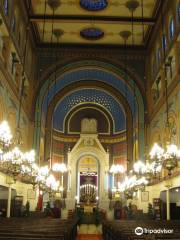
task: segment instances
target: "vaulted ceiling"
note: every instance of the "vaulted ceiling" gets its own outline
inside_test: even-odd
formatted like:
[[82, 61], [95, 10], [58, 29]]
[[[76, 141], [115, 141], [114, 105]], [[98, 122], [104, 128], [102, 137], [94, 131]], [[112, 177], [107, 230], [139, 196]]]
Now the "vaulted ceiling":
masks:
[[[56, 42], [60, 44], [99, 45], [119, 45], [124, 44], [124, 40], [122, 36], [122, 32], [126, 31], [126, 37], [127, 35], [127, 30], [130, 35], [127, 41], [128, 45], [142, 46], [147, 44], [152, 30], [157, 18], [159, 7], [161, 1], [155, 0], [26, 0], [31, 9], [28, 12], [31, 21], [35, 39], [37, 44], [42, 45], [42, 44], [49, 45]], [[51, 33], [56, 31], [56, 36]], [[60, 37], [56, 37], [58, 33]]]

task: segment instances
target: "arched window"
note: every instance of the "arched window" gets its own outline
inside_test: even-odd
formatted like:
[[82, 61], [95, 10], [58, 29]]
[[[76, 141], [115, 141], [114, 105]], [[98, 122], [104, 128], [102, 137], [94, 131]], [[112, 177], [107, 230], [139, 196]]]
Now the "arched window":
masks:
[[157, 54], [156, 52], [157, 56], [157, 62], [159, 66], [161, 59], [161, 50], [160, 46], [157, 50]]
[[180, 3], [179, 1], [177, 11], [178, 20], [180, 23]]
[[18, 38], [18, 43], [20, 46], [21, 42], [21, 28], [19, 29]]
[[15, 32], [16, 26], [16, 19], [15, 14], [12, 19], [12, 31]]
[[152, 77], [155, 77], [157, 69], [155, 58], [154, 57], [152, 64]]
[[174, 36], [175, 29], [174, 28], [174, 22], [173, 17], [171, 17], [169, 25], [169, 35], [171, 40]]
[[166, 50], [167, 48], [167, 38], [165, 34], [163, 34], [162, 38], [162, 42], [163, 50]]
[[8, 15], [9, 11], [9, 1], [8, 0], [4, 0], [4, 12], [6, 16]]

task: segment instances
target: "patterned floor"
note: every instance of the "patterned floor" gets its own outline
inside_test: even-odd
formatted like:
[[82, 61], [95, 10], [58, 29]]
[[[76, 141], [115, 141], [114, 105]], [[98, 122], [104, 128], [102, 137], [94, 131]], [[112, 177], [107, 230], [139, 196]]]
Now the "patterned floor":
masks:
[[101, 235], [89, 234], [79, 234], [77, 238], [77, 240], [103, 240], [102, 236]]

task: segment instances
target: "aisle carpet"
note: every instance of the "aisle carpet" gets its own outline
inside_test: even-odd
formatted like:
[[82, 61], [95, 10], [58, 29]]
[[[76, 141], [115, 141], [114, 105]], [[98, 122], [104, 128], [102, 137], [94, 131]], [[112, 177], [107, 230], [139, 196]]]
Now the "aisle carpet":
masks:
[[102, 233], [102, 225], [95, 226], [97, 225], [94, 224], [81, 224], [81, 225], [77, 227], [78, 234], [81, 235], [91, 234], [92, 235], [101, 235]]
[[103, 240], [102, 236], [101, 235], [89, 234], [79, 234], [77, 238], [77, 240]]

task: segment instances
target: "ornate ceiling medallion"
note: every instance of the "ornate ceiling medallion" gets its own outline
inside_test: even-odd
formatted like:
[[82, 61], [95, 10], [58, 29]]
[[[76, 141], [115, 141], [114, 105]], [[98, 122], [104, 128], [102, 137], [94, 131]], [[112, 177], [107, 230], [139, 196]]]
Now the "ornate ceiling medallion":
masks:
[[60, 5], [61, 4], [60, 0], [48, 0], [48, 2], [47, 2], [50, 8], [55, 11]]
[[81, 30], [80, 34], [84, 39], [91, 40], [98, 40], [102, 38], [103, 38], [104, 34], [104, 33], [100, 28], [92, 27], [88, 27], [90, 28], [86, 28], [82, 30]]
[[98, 11], [102, 10], [106, 8], [108, 4], [107, 0], [80, 0], [80, 6], [85, 9], [89, 11]]

